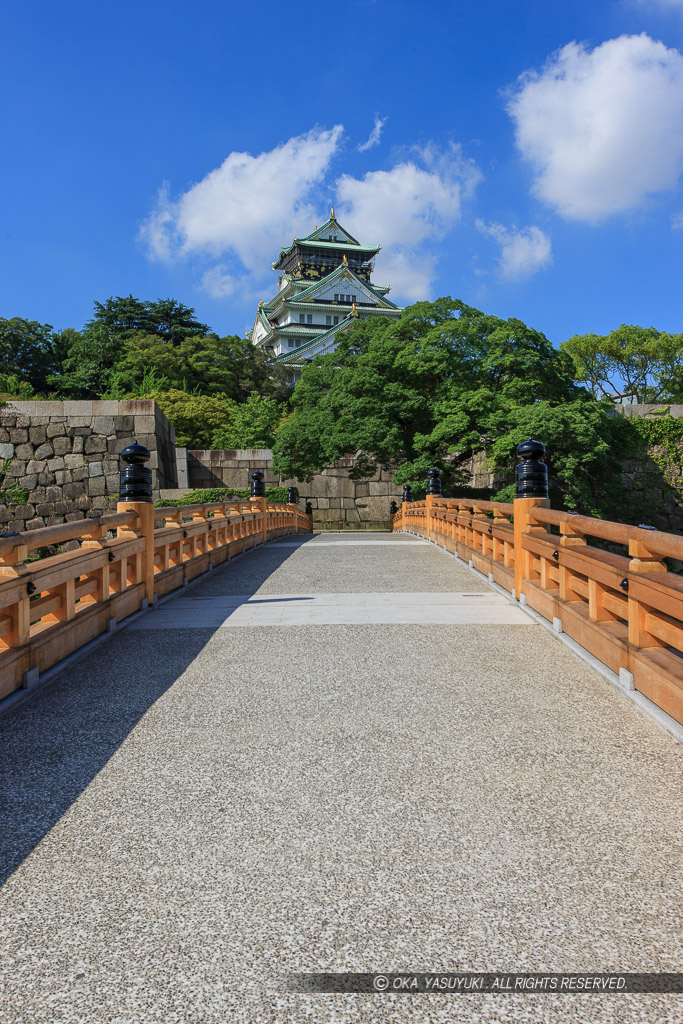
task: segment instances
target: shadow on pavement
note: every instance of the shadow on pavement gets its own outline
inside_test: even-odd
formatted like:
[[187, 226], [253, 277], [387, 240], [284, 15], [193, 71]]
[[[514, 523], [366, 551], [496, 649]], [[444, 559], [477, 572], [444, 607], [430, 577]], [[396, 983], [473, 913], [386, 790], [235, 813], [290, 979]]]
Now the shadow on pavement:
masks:
[[[167, 691], [206, 645], [215, 631], [214, 627], [184, 630], [176, 645], [166, 631], [162, 640], [154, 641], [155, 632], [122, 630], [65, 671], [28, 700], [0, 717], [0, 886], [12, 874], [106, 764], [146, 712]], [[240, 595], [247, 602], [266, 579], [311, 538], [307, 537], [296, 546], [278, 547], [276, 542], [247, 553], [202, 576], [190, 590], [178, 589], [177, 595], [200, 597], [204, 582], [211, 581], [211, 590]], [[163, 644], [163, 656], [155, 657], [155, 643]]]

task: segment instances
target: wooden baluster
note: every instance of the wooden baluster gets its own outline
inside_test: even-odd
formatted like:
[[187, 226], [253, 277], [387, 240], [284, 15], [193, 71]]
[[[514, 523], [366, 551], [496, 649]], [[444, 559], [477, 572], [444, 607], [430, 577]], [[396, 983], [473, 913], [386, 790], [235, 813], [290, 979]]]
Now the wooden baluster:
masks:
[[[30, 641], [30, 597], [27, 586], [21, 586], [21, 596], [12, 604], [3, 609], [3, 614], [8, 616], [11, 620], [10, 630], [4, 634], [3, 641], [10, 648], [22, 647]], [[27, 575], [31, 571], [25, 564], [29, 552], [26, 544], [20, 543], [0, 557], [0, 581], [6, 581]]]
[[[628, 595], [628, 615], [629, 643], [639, 648], [644, 648], [658, 646], [665, 646], [664, 641], [657, 638], [646, 629], [646, 621], [649, 610], [648, 606]], [[628, 570], [629, 574], [656, 573], [667, 573], [667, 567], [661, 555], [648, 549], [646, 541], [639, 539], [630, 539], [629, 544], [629, 552], [630, 560]]]
[[[86, 576], [90, 579], [95, 578], [97, 583], [97, 589], [94, 594], [87, 595], [82, 599], [87, 602], [101, 602], [108, 600], [110, 592], [110, 568], [108, 560], [101, 568]], [[108, 530], [106, 526], [94, 525], [89, 529], [84, 525], [81, 550], [106, 550], [108, 546], [106, 539]]]
[[[572, 580], [578, 578], [567, 566], [559, 565], [559, 597], [562, 602], [574, 602], [583, 600], [582, 596], [572, 589]], [[582, 532], [572, 524], [571, 520], [564, 520], [560, 525], [560, 533], [559, 544], [560, 548], [585, 546], [587, 542]], [[593, 595], [593, 609], [595, 614], [599, 614], [600, 601], [598, 589], [596, 588]], [[589, 614], [591, 618], [590, 585], [589, 580]]]

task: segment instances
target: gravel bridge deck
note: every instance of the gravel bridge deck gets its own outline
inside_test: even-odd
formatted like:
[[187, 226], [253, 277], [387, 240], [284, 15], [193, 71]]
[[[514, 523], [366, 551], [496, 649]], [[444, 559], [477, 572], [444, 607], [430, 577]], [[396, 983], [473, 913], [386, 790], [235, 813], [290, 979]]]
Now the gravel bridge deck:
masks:
[[385, 534], [326, 534], [275, 541], [216, 570], [88, 654], [43, 691], [1, 720], [0, 1015], [1, 1024], [209, 1024], [278, 1022], [629, 1021], [681, 1021], [682, 995], [443, 995], [303, 994], [288, 987], [293, 973], [309, 971], [673, 971], [681, 969], [680, 747], [544, 629], [468, 569], [421, 540]]

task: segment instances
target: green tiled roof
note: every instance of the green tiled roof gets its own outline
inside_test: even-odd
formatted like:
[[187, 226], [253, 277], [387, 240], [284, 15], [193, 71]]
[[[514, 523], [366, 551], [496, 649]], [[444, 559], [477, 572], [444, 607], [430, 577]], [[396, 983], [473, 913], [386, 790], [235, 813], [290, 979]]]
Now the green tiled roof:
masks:
[[350, 241], [350, 244], [361, 245], [335, 218], [329, 218], [321, 227], [316, 229], [307, 236], [304, 237], [298, 241], [308, 241], [319, 235], [323, 232], [332, 228], [333, 227], [342, 231], [343, 231]]

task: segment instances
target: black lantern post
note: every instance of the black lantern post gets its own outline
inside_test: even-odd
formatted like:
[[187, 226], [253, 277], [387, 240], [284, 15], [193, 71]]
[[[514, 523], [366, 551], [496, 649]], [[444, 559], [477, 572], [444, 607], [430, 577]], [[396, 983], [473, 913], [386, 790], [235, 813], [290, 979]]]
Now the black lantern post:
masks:
[[547, 465], [541, 460], [546, 452], [545, 445], [531, 438], [517, 446], [516, 452], [522, 461], [516, 467], [516, 498], [530, 498], [547, 499], [549, 495]]
[[121, 458], [125, 464], [120, 471], [120, 480], [119, 501], [152, 502], [152, 476], [151, 469], [144, 464], [150, 459], [150, 452], [148, 448], [135, 441], [122, 450]]

